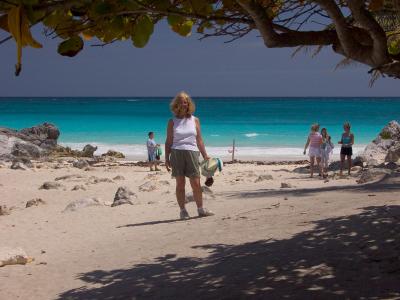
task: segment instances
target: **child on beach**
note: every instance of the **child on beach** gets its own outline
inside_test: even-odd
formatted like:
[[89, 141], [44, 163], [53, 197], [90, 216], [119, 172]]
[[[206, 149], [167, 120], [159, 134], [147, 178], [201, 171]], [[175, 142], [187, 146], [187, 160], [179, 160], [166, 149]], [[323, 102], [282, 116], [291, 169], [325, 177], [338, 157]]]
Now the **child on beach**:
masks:
[[351, 155], [353, 154], [352, 147], [354, 143], [354, 135], [350, 131], [351, 126], [349, 122], [345, 122], [343, 126], [344, 132], [342, 135], [341, 139], [338, 143], [342, 145], [341, 147], [340, 156], [341, 161], [340, 166], [340, 173], [341, 177], [343, 174], [343, 170], [346, 157], [347, 155], [348, 165], [348, 174], [350, 175], [351, 171], [352, 163]]
[[331, 136], [327, 133], [327, 129], [326, 128], [322, 128], [321, 133], [322, 138], [321, 149], [321, 168], [322, 170], [323, 178], [326, 178], [328, 174], [327, 172], [329, 163], [329, 159], [334, 147], [333, 143], [331, 141]]
[[[154, 137], [154, 132], [149, 132], [148, 135], [149, 139], [147, 141], [147, 145], [148, 159], [149, 163], [150, 171], [160, 171], [160, 170], [157, 166], [156, 151], [159, 146], [160, 148], [160, 145], [155, 142]], [[154, 170], [153, 168], [154, 165]]]
[[311, 131], [307, 139], [303, 154], [305, 155], [307, 149], [309, 145], [310, 147], [309, 151], [310, 163], [310, 175], [311, 179], [313, 176], [315, 159], [321, 176], [322, 175], [321, 170], [321, 149], [320, 147], [322, 143], [322, 137], [320, 133], [319, 132], [319, 124], [313, 124], [311, 127]]

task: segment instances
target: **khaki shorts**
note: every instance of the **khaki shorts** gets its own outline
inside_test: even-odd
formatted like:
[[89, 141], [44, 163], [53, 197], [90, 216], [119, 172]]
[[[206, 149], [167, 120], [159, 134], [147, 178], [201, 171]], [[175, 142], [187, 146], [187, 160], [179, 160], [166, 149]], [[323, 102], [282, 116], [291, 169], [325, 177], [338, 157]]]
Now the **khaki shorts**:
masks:
[[179, 176], [194, 177], [200, 177], [199, 162], [199, 151], [198, 151], [172, 149], [171, 150], [170, 160], [172, 168], [172, 176], [175, 177]]

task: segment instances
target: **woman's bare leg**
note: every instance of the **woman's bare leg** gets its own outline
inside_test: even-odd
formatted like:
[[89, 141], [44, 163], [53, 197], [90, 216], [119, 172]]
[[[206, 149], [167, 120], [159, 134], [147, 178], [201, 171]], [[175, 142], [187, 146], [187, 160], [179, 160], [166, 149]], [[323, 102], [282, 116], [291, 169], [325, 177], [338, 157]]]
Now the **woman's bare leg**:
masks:
[[316, 157], [317, 165], [319, 171], [319, 175], [322, 176], [323, 174], [322, 166], [321, 161], [321, 157]]
[[181, 210], [184, 209], [185, 209], [185, 182], [186, 184], [185, 177], [183, 176], [177, 176], [176, 179], [176, 196], [178, 204]]
[[349, 176], [351, 174], [352, 162], [351, 155], [349, 155], [347, 156], [348, 164], [348, 172]]
[[314, 168], [314, 164], [315, 158], [316, 157], [312, 156], [310, 158], [310, 177], [313, 177]]
[[343, 174], [343, 171], [345, 159], [346, 156], [342, 154], [340, 156], [340, 176], [344, 175]]
[[194, 201], [195, 201], [198, 208], [202, 208], [203, 206], [202, 192], [200, 180], [200, 177], [191, 177], [189, 180], [193, 191], [193, 195]]

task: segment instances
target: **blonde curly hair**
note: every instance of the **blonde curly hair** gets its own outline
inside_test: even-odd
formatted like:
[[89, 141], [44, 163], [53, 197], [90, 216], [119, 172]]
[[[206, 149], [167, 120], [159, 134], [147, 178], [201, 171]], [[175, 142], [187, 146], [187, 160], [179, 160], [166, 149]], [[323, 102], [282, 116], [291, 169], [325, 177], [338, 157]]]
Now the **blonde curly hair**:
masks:
[[[186, 92], [182, 91], [175, 96], [175, 98], [171, 101], [170, 106], [171, 111], [175, 116], [180, 117], [189, 117], [194, 113], [195, 109], [195, 105], [193, 101], [189, 95]], [[186, 99], [188, 102], [188, 107], [186, 111], [183, 111], [183, 106], [182, 108], [180, 99]]]

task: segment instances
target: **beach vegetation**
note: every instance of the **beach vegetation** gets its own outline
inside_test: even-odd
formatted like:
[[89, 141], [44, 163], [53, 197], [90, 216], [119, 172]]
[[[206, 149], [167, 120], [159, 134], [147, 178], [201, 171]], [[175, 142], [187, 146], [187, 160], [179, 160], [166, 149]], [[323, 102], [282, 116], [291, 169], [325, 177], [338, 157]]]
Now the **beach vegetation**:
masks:
[[381, 138], [384, 139], [390, 139], [392, 138], [391, 133], [387, 131], [384, 131], [380, 133]]
[[336, 53], [343, 57], [344, 62], [339, 62], [340, 66], [348, 65], [352, 62], [370, 66], [371, 82], [382, 76], [400, 78], [400, 3], [396, 0], [343, 1], [327, 0], [305, 1], [299, 0], [118, 0], [8, 0], [0, 2], [0, 28], [9, 33], [4, 37], [0, 36], [0, 44], [12, 39], [17, 43], [17, 54], [16, 75], [21, 71], [22, 62], [22, 48], [26, 46], [42, 47], [31, 35], [30, 28], [38, 23], [44, 26], [43, 34], [50, 39], [56, 37], [62, 39], [58, 51], [61, 55], [75, 56], [88, 44], [92, 46], [103, 46], [120, 41], [130, 40], [135, 47], [144, 48], [150, 41], [156, 24], [164, 20], [172, 30], [181, 36], [188, 37], [195, 31], [200, 39], [215, 37], [223, 38], [225, 42], [233, 42], [253, 33], [259, 36], [262, 43], [268, 48], [295, 48], [294, 53], [311, 48], [314, 55], [320, 52], [322, 48], [329, 47]]

